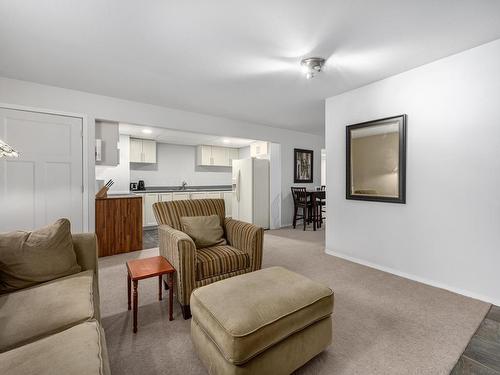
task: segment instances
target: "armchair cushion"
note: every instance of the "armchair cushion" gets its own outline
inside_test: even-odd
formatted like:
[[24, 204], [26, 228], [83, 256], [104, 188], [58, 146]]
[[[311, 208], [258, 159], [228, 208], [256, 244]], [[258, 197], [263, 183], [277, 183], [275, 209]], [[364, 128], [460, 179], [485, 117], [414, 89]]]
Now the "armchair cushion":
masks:
[[158, 202], [153, 204], [153, 210], [157, 221], [159, 225], [167, 225], [177, 230], [182, 230], [181, 217], [192, 216], [203, 216], [216, 215], [219, 217], [221, 226], [224, 226], [225, 212], [224, 199], [198, 199], [196, 200], [184, 200], [164, 202]]
[[249, 254], [230, 246], [215, 246], [196, 250], [196, 280], [202, 280], [211, 277], [236, 271], [247, 269], [250, 265], [250, 259]]
[[223, 238], [224, 234], [224, 230], [220, 224], [220, 218], [216, 215], [211, 215], [209, 216], [195, 216], [181, 217], [182, 229], [187, 234], [194, 240], [195, 244], [198, 249], [218, 245], [225, 245], [227, 241]]

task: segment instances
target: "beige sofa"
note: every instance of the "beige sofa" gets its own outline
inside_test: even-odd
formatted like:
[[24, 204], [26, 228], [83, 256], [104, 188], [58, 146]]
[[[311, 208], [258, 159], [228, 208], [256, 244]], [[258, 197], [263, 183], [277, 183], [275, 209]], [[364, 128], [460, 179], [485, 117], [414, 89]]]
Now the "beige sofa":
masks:
[[0, 295], [0, 374], [7, 375], [13, 374], [20, 375], [35, 374], [39, 375], [60, 374], [110, 374], [104, 333], [99, 321], [99, 306], [97, 254], [96, 238], [94, 234], [72, 234], [74, 249], [81, 272], [11, 293]]

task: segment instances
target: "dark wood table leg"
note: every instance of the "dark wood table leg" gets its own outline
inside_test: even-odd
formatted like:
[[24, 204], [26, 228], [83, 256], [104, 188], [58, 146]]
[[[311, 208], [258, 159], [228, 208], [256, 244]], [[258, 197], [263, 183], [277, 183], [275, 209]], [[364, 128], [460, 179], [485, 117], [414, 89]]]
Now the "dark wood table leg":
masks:
[[159, 301], [163, 300], [162, 299], [162, 275], [158, 276], [159, 278]]
[[131, 310], [131, 280], [130, 275], [127, 275], [127, 279], [128, 293], [128, 310]]
[[138, 289], [137, 291], [138, 284], [138, 280], [133, 280], [133, 332], [136, 333], [137, 331], [137, 322], [138, 304]]
[[173, 319], [173, 299], [174, 279], [174, 275], [175, 274], [171, 273], [168, 275], [169, 285], [169, 321], [172, 321]]

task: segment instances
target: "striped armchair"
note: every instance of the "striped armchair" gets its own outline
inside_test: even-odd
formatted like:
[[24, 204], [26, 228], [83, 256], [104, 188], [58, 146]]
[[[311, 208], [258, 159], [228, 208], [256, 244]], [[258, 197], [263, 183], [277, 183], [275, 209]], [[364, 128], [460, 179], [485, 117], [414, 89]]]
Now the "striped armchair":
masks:
[[[191, 294], [194, 289], [223, 279], [260, 269], [262, 262], [263, 238], [263, 229], [252, 224], [225, 218], [225, 208], [223, 199], [201, 199], [199, 200], [185, 200], [154, 203], [153, 209], [158, 225], [160, 252], [176, 269], [176, 290], [177, 298], [181, 306], [184, 319], [189, 319], [191, 315], [189, 304]], [[182, 229], [180, 218], [186, 216], [208, 216], [210, 215], [218, 215], [225, 234], [227, 245], [196, 249], [194, 242]]]

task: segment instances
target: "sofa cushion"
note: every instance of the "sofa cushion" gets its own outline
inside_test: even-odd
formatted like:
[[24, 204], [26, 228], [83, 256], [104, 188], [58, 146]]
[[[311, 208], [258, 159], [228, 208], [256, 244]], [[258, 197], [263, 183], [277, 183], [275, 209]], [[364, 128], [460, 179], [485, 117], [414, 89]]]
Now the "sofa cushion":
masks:
[[226, 360], [234, 364], [243, 364], [260, 353], [291, 335], [320, 320], [331, 315], [333, 308], [333, 293], [331, 289], [319, 283], [281, 267], [272, 267], [220, 281], [197, 289], [191, 295], [191, 306], [192, 318], [216, 345]]
[[26, 289], [0, 296], [0, 352], [8, 350], [52, 333], [60, 331], [94, 317], [96, 309], [94, 298], [94, 274], [92, 270], [83, 272]]
[[181, 217], [182, 230], [192, 238], [195, 244], [198, 249], [219, 245], [225, 245], [226, 241], [223, 237], [224, 231], [220, 223], [220, 218], [216, 215], [211, 215], [209, 216], [191, 216]]
[[0, 354], [0, 374], [5, 375], [52, 375], [56, 374], [87, 375], [108, 375], [110, 372], [104, 334], [99, 324], [94, 320], [79, 324], [66, 330], [31, 343]]
[[248, 254], [231, 246], [225, 245], [223, 246], [217, 246], [199, 249], [196, 250], [196, 279], [199, 280], [235, 271], [244, 269], [250, 266], [250, 259]]
[[18, 231], [0, 234], [0, 293], [7, 293], [61, 277], [80, 272], [81, 268], [77, 263], [70, 230], [70, 222], [66, 219], [61, 219], [51, 225], [34, 231]]

